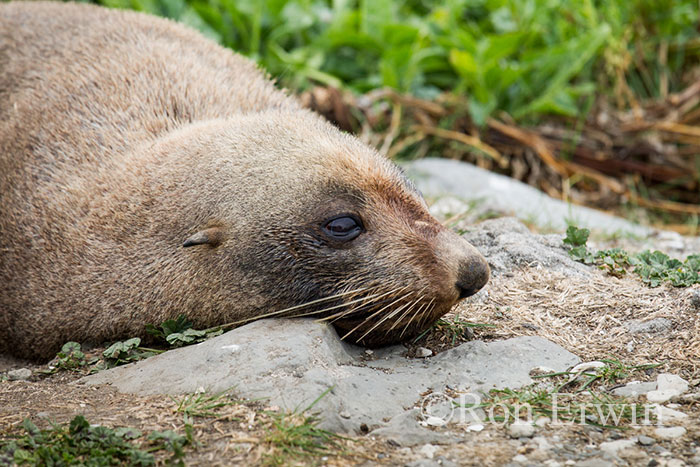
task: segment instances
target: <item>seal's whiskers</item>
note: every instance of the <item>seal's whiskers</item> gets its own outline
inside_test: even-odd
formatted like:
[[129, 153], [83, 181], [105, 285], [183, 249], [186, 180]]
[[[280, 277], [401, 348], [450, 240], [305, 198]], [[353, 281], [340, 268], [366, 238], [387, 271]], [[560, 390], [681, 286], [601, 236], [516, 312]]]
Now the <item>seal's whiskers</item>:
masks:
[[[299, 305], [268, 313], [237, 321], [227, 323], [220, 326], [222, 328], [234, 327], [243, 324], [248, 323], [253, 321], [270, 317], [280, 316], [289, 317], [297, 317], [321, 313], [333, 308], [329, 308], [297, 315], [286, 315], [286, 313], [297, 310], [303, 310], [311, 306], [335, 300], [342, 297], [355, 295], [370, 290], [375, 290], [379, 287], [365, 288], [367, 287], [343, 292], [330, 296], [318, 299]], [[374, 296], [368, 296], [367, 299]]]
[[[428, 315], [434, 307], [434, 303], [435, 299], [433, 298], [425, 307], [424, 311], [422, 307], [418, 309], [414, 314], [411, 319], [409, 319], [406, 325], [402, 331], [399, 337], [400, 339], [404, 335], [410, 324], [415, 323], [416, 317], [420, 314], [423, 316]], [[419, 326], [420, 326], [420, 322], [418, 322]]]
[[[404, 311], [398, 319], [394, 322], [389, 330], [390, 331], [396, 328], [403, 320], [410, 313], [414, 310], [415, 305], [416, 305], [424, 300], [424, 296], [422, 295], [414, 302], [414, 306], [410, 307]], [[419, 310], [428, 304], [424, 302], [419, 308], [417, 313], [421, 311]]]
[[[365, 324], [370, 321], [382, 312], [398, 303], [407, 298], [416, 292], [411, 291], [407, 294], [401, 296], [389, 304], [381, 308], [367, 317], [360, 323], [347, 333], [340, 338], [343, 340], [353, 333]], [[408, 288], [408, 286], [405, 286], [397, 292], [401, 292]]]
[[406, 308], [411, 309], [417, 302], [417, 300], [413, 300], [415, 301], [408, 302], [392, 311], [392, 312], [388, 313], [358, 339], [358, 341], [362, 341], [366, 337], [373, 331], [386, 321], [394, 316]]

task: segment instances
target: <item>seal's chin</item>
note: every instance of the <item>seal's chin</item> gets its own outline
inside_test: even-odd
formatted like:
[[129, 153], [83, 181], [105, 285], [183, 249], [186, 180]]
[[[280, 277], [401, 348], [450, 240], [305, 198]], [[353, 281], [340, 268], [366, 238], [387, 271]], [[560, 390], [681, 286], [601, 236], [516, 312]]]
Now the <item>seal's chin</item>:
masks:
[[370, 348], [383, 347], [408, 342], [430, 327], [438, 318], [446, 313], [451, 307], [439, 309], [433, 308], [425, 312], [405, 313], [405, 310], [386, 312], [383, 316], [374, 317], [370, 314], [340, 319], [332, 323], [342, 341]]

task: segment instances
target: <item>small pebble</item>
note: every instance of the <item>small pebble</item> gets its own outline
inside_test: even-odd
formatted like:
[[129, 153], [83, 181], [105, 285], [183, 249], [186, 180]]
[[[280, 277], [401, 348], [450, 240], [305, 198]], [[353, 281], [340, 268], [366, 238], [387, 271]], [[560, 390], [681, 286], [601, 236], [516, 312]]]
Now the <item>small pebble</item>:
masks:
[[647, 446], [653, 445], [655, 443], [655, 439], [651, 437], [643, 435], [638, 436], [638, 442], [640, 445]]
[[600, 444], [600, 450], [613, 456], [617, 455], [618, 451], [633, 446], [637, 440], [631, 439], [622, 439], [620, 440], [605, 442]]
[[517, 454], [512, 460], [515, 462], [524, 464], [528, 462], [528, 458], [525, 455], [521, 454]]
[[687, 381], [680, 377], [676, 375], [667, 373], [662, 373], [657, 376], [657, 390], [676, 390], [681, 394], [688, 391], [689, 385]]
[[686, 428], [678, 426], [676, 427], [660, 427], [655, 430], [655, 433], [659, 438], [668, 440], [682, 437], [686, 432]]
[[530, 423], [521, 420], [517, 420], [508, 427], [508, 433], [511, 438], [519, 438], [523, 437], [528, 438], [532, 437], [535, 433], [535, 427]]
[[685, 467], [686, 463], [678, 459], [673, 458], [666, 460], [666, 462], [665, 467]]
[[539, 417], [535, 422], [535, 424], [536, 426], [541, 428], [546, 426], [550, 424], [551, 423], [551, 419], [547, 417]]
[[603, 459], [599, 458], [590, 458], [585, 460], [577, 462], [574, 465], [577, 467], [613, 467], [614, 465], [613, 463]]
[[419, 347], [417, 350], [417, 356], [422, 358], [426, 358], [432, 356], [433, 352], [429, 349], [423, 347]]
[[439, 448], [438, 446], [435, 446], [431, 444], [425, 444], [420, 448], [419, 452], [423, 455], [430, 459], [433, 459], [435, 454]]
[[20, 381], [28, 380], [32, 375], [32, 371], [27, 368], [22, 368], [18, 369], [7, 371], [7, 375], [9, 380]]
[[559, 462], [553, 459], [551, 459], [544, 461], [543, 464], [548, 467], [561, 467], [562, 464]]
[[626, 323], [625, 326], [632, 334], [648, 333], [662, 333], [669, 330], [673, 325], [671, 320], [664, 318], [656, 318], [648, 321], [640, 321], [636, 320]]
[[697, 309], [700, 309], [700, 289], [695, 289], [690, 291], [690, 301], [691, 305]]
[[447, 422], [442, 418], [433, 416], [430, 416], [425, 420], [427, 425], [436, 427], [440, 427], [446, 425]]
[[622, 386], [618, 387], [612, 390], [613, 394], [617, 396], [628, 397], [634, 397], [639, 395], [646, 394], [657, 389], [657, 382], [644, 382], [634, 381]]
[[688, 417], [688, 415], [682, 412], [666, 407], [658, 405], [653, 405], [656, 412], [657, 418], [660, 423], [666, 423], [671, 421], [684, 419]]
[[542, 436], [537, 436], [532, 439], [533, 443], [535, 443], [537, 446], [539, 450], [546, 451], [552, 450], [554, 446], [550, 443], [548, 439]]
[[575, 373], [602, 368], [606, 366], [605, 362], [597, 361], [593, 361], [589, 362], [584, 362], [577, 365], [572, 368], [569, 372]]
[[646, 394], [647, 400], [652, 403], [663, 403], [668, 401], [674, 397], [679, 395], [679, 392], [675, 390], [654, 390], [656, 391], [651, 391]]
[[471, 424], [465, 429], [469, 432], [479, 432], [483, 430], [484, 429], [484, 425], [482, 424]]

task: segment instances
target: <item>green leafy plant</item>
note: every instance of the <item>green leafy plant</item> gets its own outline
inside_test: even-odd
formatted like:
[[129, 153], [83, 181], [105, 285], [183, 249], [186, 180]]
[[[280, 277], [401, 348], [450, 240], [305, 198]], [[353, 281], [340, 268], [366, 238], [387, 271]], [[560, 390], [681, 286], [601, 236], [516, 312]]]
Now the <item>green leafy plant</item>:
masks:
[[595, 259], [594, 255], [590, 252], [586, 246], [590, 233], [589, 229], [580, 229], [575, 226], [571, 225], [567, 228], [566, 235], [563, 241], [564, 243], [569, 245], [572, 247], [567, 253], [575, 260], [588, 264], [594, 263]]
[[148, 439], [156, 444], [156, 448], [168, 450], [173, 453], [169, 463], [181, 466], [185, 466], [183, 458], [185, 454], [183, 449], [189, 442], [188, 437], [179, 434], [171, 430], [166, 430], [162, 431], [154, 431], [148, 435]]
[[63, 369], [64, 370], [75, 370], [87, 365], [86, 356], [81, 350], [81, 345], [76, 342], [67, 342], [62, 347], [61, 351], [58, 352], [55, 360], [52, 365], [55, 371]]
[[643, 282], [652, 287], [656, 287], [667, 281], [676, 287], [687, 287], [700, 282], [700, 254], [689, 255], [684, 261], [671, 258], [663, 252], [657, 251], [651, 252], [647, 250], [637, 254], [632, 255], [621, 249], [617, 248], [592, 252], [587, 248], [586, 243], [591, 232], [587, 229], [580, 229], [575, 226], [569, 226], [563, 243], [572, 246], [567, 252], [573, 259], [588, 264], [595, 264], [609, 273], [618, 277], [626, 274], [628, 267], [634, 266], [633, 272], [639, 275]]
[[158, 327], [151, 324], [146, 325], [146, 331], [161, 341], [166, 343], [171, 347], [179, 347], [200, 342], [223, 333], [223, 329], [215, 328], [204, 330], [198, 330], [192, 329], [192, 324], [183, 313], [174, 320], [167, 320]]
[[659, 251], [645, 251], [633, 257], [631, 261], [635, 267], [634, 272], [638, 274], [646, 284], [655, 287], [666, 281], [677, 287], [686, 287], [700, 282], [700, 255], [691, 255], [684, 262], [674, 259]]
[[[143, 449], [135, 440], [141, 437], [141, 431], [131, 428], [111, 428], [90, 425], [83, 416], [77, 415], [67, 426], [54, 424], [50, 429], [41, 430], [27, 418], [22, 423], [25, 434], [19, 438], [0, 441], [0, 465], [77, 465], [94, 466], [127, 464], [144, 466], [155, 465], [155, 459], [151, 453]], [[157, 446], [148, 450], [157, 450], [162, 449]]]
[[115, 366], [129, 363], [147, 358], [161, 352], [157, 350], [144, 348], [140, 347], [141, 339], [139, 338], [132, 338], [125, 341], [119, 341], [114, 343], [103, 352], [103, 356], [108, 366]]
[[[527, 0], [428, 1], [356, 0], [342, 1], [316, 0], [91, 0], [108, 6], [134, 9], [172, 18], [199, 29], [203, 34], [258, 61], [267, 70], [292, 88], [303, 88], [317, 82], [362, 93], [385, 86], [428, 99], [444, 91], [469, 95], [469, 113], [475, 122], [482, 125], [497, 108], [520, 120], [537, 120], [552, 114], [581, 118], [597, 92], [604, 94], [630, 87], [637, 96], [652, 97], [658, 94], [660, 80], [667, 80], [669, 92], [677, 92], [683, 84], [682, 66], [699, 56], [696, 45], [697, 5], [693, 0], [679, 0], [671, 3], [642, 0], [619, 2], [552, 0], [544, 3]], [[659, 63], [658, 53], [661, 43], [669, 49], [667, 63]]]

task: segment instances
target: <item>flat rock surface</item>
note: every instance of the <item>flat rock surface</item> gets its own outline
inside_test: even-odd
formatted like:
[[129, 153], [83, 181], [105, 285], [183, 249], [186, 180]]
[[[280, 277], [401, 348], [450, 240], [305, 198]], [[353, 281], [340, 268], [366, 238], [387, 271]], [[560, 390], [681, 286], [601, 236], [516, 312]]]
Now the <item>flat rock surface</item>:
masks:
[[144, 395], [192, 393], [203, 389], [210, 393], [233, 389], [239, 396], [252, 399], [269, 398], [269, 403], [290, 409], [304, 409], [331, 387], [330, 392], [317, 402], [314, 409], [319, 411], [325, 428], [337, 431], [351, 432], [387, 426], [392, 418], [403, 415], [405, 410], [421, 405], [421, 394], [430, 390], [434, 393], [442, 392], [446, 387], [466, 393], [478, 393], [494, 388], [517, 388], [533, 382], [528, 374], [533, 367], [543, 366], [560, 372], [579, 362], [575, 355], [541, 337], [527, 336], [492, 342], [470, 341], [431, 358], [414, 359], [406, 358], [403, 345], [374, 351], [370, 356], [361, 348], [343, 343], [330, 325], [307, 320], [261, 320], [233, 330], [223, 335], [194, 346], [173, 350], [137, 363], [112, 369], [80, 380], [78, 384], [110, 384], [122, 392]]

